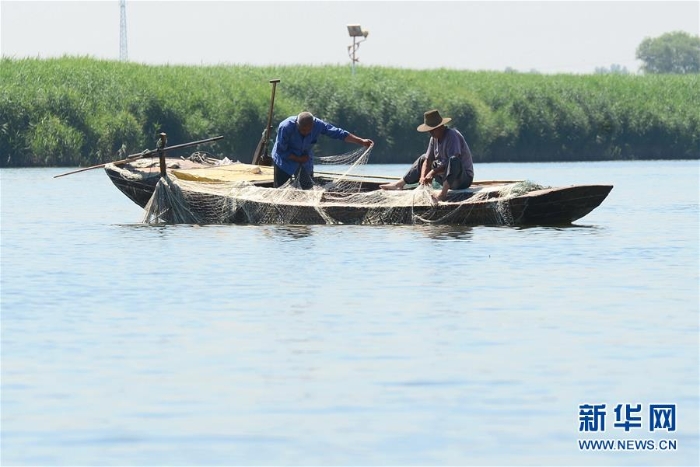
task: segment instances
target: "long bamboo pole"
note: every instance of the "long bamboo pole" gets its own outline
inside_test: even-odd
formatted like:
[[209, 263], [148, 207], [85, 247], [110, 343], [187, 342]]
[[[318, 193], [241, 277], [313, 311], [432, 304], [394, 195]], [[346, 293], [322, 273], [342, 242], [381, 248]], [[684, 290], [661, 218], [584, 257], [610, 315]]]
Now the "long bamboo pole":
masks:
[[147, 150], [141, 153], [133, 154], [124, 159], [112, 162], [99, 164], [56, 175], [53, 178], [61, 177], [72, 174], [105, 167], [107, 164], [111, 163], [117, 165], [128, 163], [139, 159], [151, 156], [157, 154], [161, 149], [163, 152], [189, 147], [222, 139], [224, 138], [223, 135], [202, 140], [166, 147], [159, 149]]

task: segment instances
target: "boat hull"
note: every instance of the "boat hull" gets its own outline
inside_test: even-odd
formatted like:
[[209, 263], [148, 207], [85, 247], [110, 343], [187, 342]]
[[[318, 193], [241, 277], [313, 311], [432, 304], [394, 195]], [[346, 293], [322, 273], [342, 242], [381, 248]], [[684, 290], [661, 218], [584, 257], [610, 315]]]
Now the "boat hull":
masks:
[[317, 203], [285, 203], [199, 192], [186, 192], [184, 199], [187, 204], [187, 210], [194, 215], [189, 219], [165, 219], [166, 222], [205, 224], [250, 224], [254, 225], [271, 224], [304, 225], [338, 224], [355, 225], [398, 225], [433, 224], [475, 226], [480, 225], [515, 225], [520, 226], [543, 225], [553, 226], [568, 225], [588, 214], [603, 202], [612, 189], [611, 185], [582, 185], [541, 190], [510, 198], [502, 199], [497, 197], [475, 201], [468, 198], [460, 201], [444, 202], [434, 205], [413, 205], [409, 203], [403, 205], [379, 206], [343, 203], [343, 196], [335, 193], [325, 193]]
[[[515, 183], [514, 182], [475, 182], [469, 190], [450, 192], [447, 202], [435, 203], [414, 203], [409, 196], [404, 202], [390, 205], [354, 204], [350, 195], [344, 193], [324, 192], [318, 202], [297, 204], [270, 197], [273, 201], [266, 201], [263, 196], [252, 197], [224, 195], [205, 189], [210, 183], [186, 184], [181, 197], [181, 201], [187, 205], [181, 211], [191, 213], [186, 219], [161, 216], [160, 221], [168, 222], [207, 224], [374, 224], [441, 224], [473, 226], [478, 225], [568, 225], [586, 216], [604, 201], [612, 189], [612, 185], [578, 185], [566, 187], [539, 189], [517, 196], [503, 196], [497, 189], [489, 191], [488, 187]], [[105, 171], [114, 185], [137, 205], [146, 208], [162, 178], [156, 163], [139, 168], [106, 166]], [[179, 170], [204, 169], [201, 173], [211, 173], [211, 165], [183, 164], [179, 161], [169, 167], [169, 176], [177, 185], [177, 174]], [[357, 181], [357, 192], [378, 190], [379, 182], [365, 179]], [[271, 190], [271, 182], [263, 173], [255, 183], [254, 190]], [[241, 164], [239, 168], [230, 167], [228, 171], [246, 169], [253, 166]], [[167, 206], [160, 206], [161, 211], [167, 212]], [[169, 183], [159, 189], [169, 189]], [[200, 173], [196, 170], [186, 174]]]

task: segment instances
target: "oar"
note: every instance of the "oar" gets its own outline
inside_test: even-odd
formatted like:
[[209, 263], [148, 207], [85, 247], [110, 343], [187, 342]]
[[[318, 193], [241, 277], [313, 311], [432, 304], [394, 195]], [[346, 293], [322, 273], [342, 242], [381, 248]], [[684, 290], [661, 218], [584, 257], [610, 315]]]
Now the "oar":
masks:
[[257, 147], [252, 160], [252, 165], [260, 165], [262, 160], [267, 154], [267, 147], [271, 126], [273, 111], [275, 96], [276, 85], [280, 82], [280, 79], [273, 79], [269, 81], [272, 85], [271, 101], [268, 116], [268, 121], [267, 126]]
[[159, 150], [163, 152], [178, 149], [192, 146], [222, 139], [224, 138], [223, 135], [202, 140], [162, 148], [162, 149], [147, 150], [141, 153], [133, 154], [124, 159], [112, 162], [104, 163], [83, 168], [54, 176], [53, 178], [63, 177], [64, 176], [103, 167], [110, 163], [117, 165], [120, 165], [153, 155], [158, 154]]

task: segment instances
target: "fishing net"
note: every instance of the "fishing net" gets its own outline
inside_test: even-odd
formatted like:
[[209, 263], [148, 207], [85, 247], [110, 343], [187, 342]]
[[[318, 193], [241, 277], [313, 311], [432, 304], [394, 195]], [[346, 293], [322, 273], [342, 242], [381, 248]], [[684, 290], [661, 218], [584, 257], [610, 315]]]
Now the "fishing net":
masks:
[[381, 190], [378, 186], [393, 179], [363, 175], [358, 169], [368, 161], [372, 146], [336, 156], [315, 157], [315, 166], [330, 164], [344, 168], [330, 175], [319, 176], [318, 166], [313, 188], [301, 190], [299, 177], [292, 177], [284, 186], [277, 188], [264, 187], [249, 181], [196, 181], [180, 178], [172, 173], [160, 180], [151, 199], [145, 209], [144, 223], [153, 224], [170, 223], [177, 224], [224, 224], [229, 223], [252, 224], [404, 224], [511, 225], [516, 222], [512, 213], [509, 200], [518, 195], [543, 188], [531, 182], [518, 182], [478, 186], [450, 192], [447, 201], [439, 202], [435, 199], [437, 187], [419, 186], [401, 190]]

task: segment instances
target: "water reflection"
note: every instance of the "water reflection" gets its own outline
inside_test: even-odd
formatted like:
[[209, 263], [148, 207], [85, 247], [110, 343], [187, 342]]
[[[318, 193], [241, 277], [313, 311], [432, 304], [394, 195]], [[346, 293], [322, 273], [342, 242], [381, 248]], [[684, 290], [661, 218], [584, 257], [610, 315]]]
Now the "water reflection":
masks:
[[[383, 225], [380, 229], [414, 229], [421, 234], [433, 239], [440, 240], [462, 240], [471, 239], [473, 235], [473, 227], [467, 226], [443, 225], [415, 225], [411, 226], [401, 225]], [[266, 227], [266, 234], [269, 238], [290, 239], [295, 240], [309, 237], [316, 233], [317, 235], [320, 231], [314, 232], [314, 228], [322, 229], [339, 227], [337, 226], [278, 225]], [[379, 226], [344, 226], [350, 228], [368, 229], [373, 231], [379, 228]]]
[[174, 235], [177, 236], [183, 236], [182, 232], [186, 232], [198, 229], [201, 229], [218, 226], [213, 226], [194, 224], [188, 224], [146, 223], [133, 223], [131, 224], [114, 224], [119, 228], [128, 233], [145, 232], [159, 238], [167, 238]]
[[266, 233], [272, 238], [292, 239], [293, 240], [309, 237], [313, 234], [312, 226], [304, 225], [280, 225], [267, 229]]
[[578, 224], [572, 224], [568, 225], [547, 226], [545, 225], [507, 226], [501, 226], [504, 228], [522, 231], [528, 231], [529, 233], [536, 234], [542, 232], [559, 232], [566, 233], [564, 232], [574, 233], [572, 232], [581, 233], [597, 233], [605, 231], [605, 229], [597, 225], [589, 224], [590, 225]]
[[[313, 229], [338, 228], [356, 228], [374, 230], [381, 228], [414, 230], [429, 238], [437, 240], [469, 240], [473, 238], [474, 229], [492, 228], [509, 230], [524, 231], [531, 233], [561, 232], [600, 233], [606, 230], [597, 225], [576, 224], [556, 226], [543, 226], [539, 225], [525, 226], [473, 226], [422, 224], [414, 225], [386, 225], [380, 226], [364, 225], [360, 226], [352, 225], [345, 226], [329, 225], [277, 225], [247, 226], [264, 229], [265, 236], [271, 239], [290, 239], [295, 240], [310, 237], [315, 233]], [[150, 232], [154, 232], [163, 237], [183, 229], [224, 228], [242, 227], [235, 225], [157, 224], [131, 223], [133, 224], [115, 224], [116, 226], [129, 230], [137, 231], [142, 229]]]
[[424, 234], [428, 237], [437, 240], [470, 240], [473, 235], [473, 227], [469, 226], [443, 225], [423, 225], [417, 227]]

